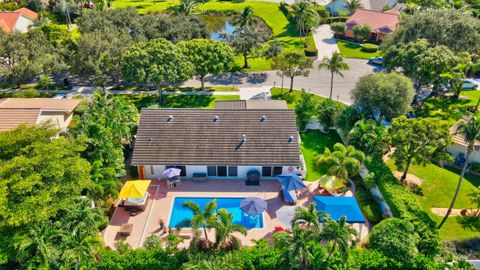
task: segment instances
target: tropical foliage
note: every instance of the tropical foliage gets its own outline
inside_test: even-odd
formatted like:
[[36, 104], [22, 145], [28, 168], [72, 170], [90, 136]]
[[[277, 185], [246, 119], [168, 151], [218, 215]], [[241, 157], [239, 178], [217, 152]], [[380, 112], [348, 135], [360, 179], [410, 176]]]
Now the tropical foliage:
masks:
[[318, 67], [320, 69], [327, 69], [331, 74], [330, 87], [330, 91], [329, 98], [332, 99], [333, 91], [333, 80], [335, 75], [338, 75], [343, 78], [344, 76], [342, 72], [342, 71], [347, 70], [349, 70], [349, 66], [344, 62], [342, 54], [338, 53], [339, 52], [334, 52], [330, 58], [328, 57], [324, 57]]
[[341, 179], [346, 180], [353, 176], [357, 175], [360, 171], [362, 163], [365, 159], [365, 154], [354, 147], [350, 145], [346, 146], [340, 143], [336, 143], [333, 147], [333, 151], [327, 148], [322, 155], [318, 157], [317, 162], [317, 167], [323, 167], [327, 169], [329, 175], [333, 175]]

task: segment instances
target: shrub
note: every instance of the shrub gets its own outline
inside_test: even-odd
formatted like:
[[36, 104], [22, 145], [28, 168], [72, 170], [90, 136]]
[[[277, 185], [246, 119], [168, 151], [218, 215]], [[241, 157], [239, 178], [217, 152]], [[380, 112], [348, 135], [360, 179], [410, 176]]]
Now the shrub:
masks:
[[318, 50], [316, 48], [312, 47], [309, 47], [304, 49], [305, 56], [310, 57], [314, 57], [318, 56]]
[[373, 196], [368, 190], [361, 186], [357, 186], [356, 192], [355, 195], [358, 201], [359, 205], [366, 217], [370, 222], [374, 224], [378, 223], [383, 219], [382, 214], [380, 207], [378, 203]]
[[336, 121], [337, 116], [343, 111], [344, 107], [337, 102], [330, 99], [323, 99], [319, 101], [317, 108], [317, 116], [319, 121], [322, 125], [323, 127], [327, 129], [334, 126]]
[[378, 51], [378, 45], [366, 43], [365, 43], [361, 45], [361, 51], [366, 52], [374, 52]]
[[335, 32], [336, 33], [343, 33], [346, 29], [346, 24], [343, 22], [333, 22], [330, 26], [331, 30]]
[[368, 25], [355, 25], [352, 29], [353, 32], [356, 37], [359, 38], [361, 37], [362, 38], [367, 36], [371, 31], [372, 30], [370, 26]]

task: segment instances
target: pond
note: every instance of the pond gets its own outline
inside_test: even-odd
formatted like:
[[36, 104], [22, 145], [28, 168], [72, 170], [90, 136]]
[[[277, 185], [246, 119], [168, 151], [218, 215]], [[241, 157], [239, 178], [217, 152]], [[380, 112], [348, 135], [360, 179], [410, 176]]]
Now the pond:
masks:
[[232, 17], [226, 16], [201, 16], [201, 19], [206, 23], [208, 34], [209, 32], [210, 39], [217, 41], [225, 41], [224, 35], [231, 35], [237, 27], [232, 23]]

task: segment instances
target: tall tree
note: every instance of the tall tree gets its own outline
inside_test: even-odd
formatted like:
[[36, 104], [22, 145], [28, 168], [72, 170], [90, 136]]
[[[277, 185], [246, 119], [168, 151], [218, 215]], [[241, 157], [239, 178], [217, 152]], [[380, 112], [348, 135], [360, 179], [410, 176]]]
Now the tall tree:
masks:
[[188, 79], [192, 76], [193, 70], [192, 64], [188, 60], [186, 56], [182, 53], [179, 48], [172, 44], [171, 42], [164, 39], [157, 39], [146, 42], [142, 42], [135, 45], [128, 49], [124, 55], [121, 65], [122, 75], [126, 81], [144, 84], [151, 84], [157, 86], [160, 92], [161, 103], [163, 102], [161, 89], [164, 85], [179, 83]]
[[243, 68], [249, 68], [248, 63], [248, 55], [258, 49], [269, 39], [271, 35], [266, 31], [258, 26], [247, 26], [243, 27], [240, 27], [234, 30], [233, 34], [227, 37], [228, 44], [234, 48], [235, 52], [240, 54], [243, 56], [244, 62]]
[[296, 207], [295, 210], [293, 218], [291, 222], [292, 226], [299, 225], [303, 225], [310, 229], [311, 229], [316, 232], [320, 232], [321, 229], [320, 218], [325, 216], [324, 214], [319, 212], [316, 208], [316, 206], [314, 203], [310, 203], [307, 209], [306, 209], [302, 207]]
[[278, 70], [282, 76], [286, 76], [290, 78], [290, 85], [289, 92], [293, 91], [293, 84], [295, 76], [302, 76], [307, 77], [310, 71], [309, 70], [312, 66], [312, 60], [304, 55], [303, 53], [294, 51], [289, 51], [281, 54], [275, 58], [272, 63], [272, 68]]
[[284, 260], [288, 263], [289, 269], [309, 269], [309, 267], [312, 263], [314, 258], [314, 247], [319, 244], [317, 241], [318, 239], [316, 235], [313, 231], [309, 230], [303, 230], [299, 225], [293, 227], [293, 231], [291, 234], [283, 232], [281, 232], [274, 234], [274, 239], [275, 247], [279, 248], [282, 252], [282, 256]]
[[227, 244], [235, 246], [240, 246], [240, 240], [231, 233], [237, 232], [246, 235], [247, 231], [245, 227], [241, 225], [233, 223], [233, 215], [225, 209], [220, 209], [216, 215], [218, 220], [212, 224], [215, 229], [215, 233], [216, 237], [215, 246], [218, 247], [223, 244]]
[[76, 126], [72, 129], [72, 133], [79, 138], [86, 138], [87, 148], [83, 154], [92, 164], [91, 175], [96, 187], [92, 188], [93, 196], [98, 199], [104, 199], [110, 196], [115, 196], [121, 183], [119, 178], [125, 174], [123, 149], [131, 140], [133, 136], [133, 131], [136, 126], [138, 117], [138, 113], [135, 106], [129, 101], [117, 96], [112, 97], [107, 93], [96, 92], [92, 101], [88, 103], [86, 108], [79, 118]]
[[392, 156], [395, 160], [395, 164], [400, 169], [404, 169], [401, 178], [402, 183], [405, 180], [410, 166], [413, 162], [424, 166], [434, 160], [445, 160], [452, 157], [445, 151], [451, 142], [451, 136], [449, 131], [449, 127], [446, 123], [425, 118], [407, 118], [404, 116], [393, 119], [392, 125], [388, 130], [389, 141], [391, 146], [396, 149]]
[[330, 257], [337, 248], [342, 256], [348, 256], [348, 249], [356, 244], [353, 240], [353, 237], [358, 237], [358, 234], [356, 230], [348, 225], [346, 217], [343, 216], [337, 221], [327, 218], [322, 230], [319, 236], [322, 240], [332, 243], [332, 247], [329, 256]]
[[61, 264], [70, 269], [73, 267], [75, 270], [79, 269], [81, 265], [90, 265], [92, 261], [96, 260], [95, 253], [96, 255], [96, 250], [102, 246], [102, 242], [98, 235], [92, 235], [92, 234], [80, 229], [77, 229], [70, 233], [66, 233], [63, 237], [61, 247], [62, 249]]
[[299, 36], [305, 35], [314, 27], [319, 23], [319, 16], [317, 12], [309, 0], [296, 0], [294, 4], [290, 7], [292, 8], [292, 13], [295, 19], [297, 27], [299, 32]]
[[232, 49], [225, 43], [204, 39], [193, 39], [195, 40], [185, 41], [178, 44], [181, 49], [193, 66], [194, 73], [200, 80], [202, 89], [204, 89], [205, 78], [208, 74], [217, 75], [229, 71], [235, 63], [234, 54]]
[[468, 144], [467, 146], [467, 150], [464, 163], [454, 195], [451, 203], [444, 217], [438, 227], [441, 228], [446, 221], [450, 214], [455, 204], [457, 198], [460, 191], [461, 185], [470, 160], [471, 155], [474, 151], [474, 147], [476, 142], [480, 139], [480, 121], [475, 114], [470, 114], [467, 121], [462, 121], [456, 132], [461, 134], [464, 136], [465, 140]]
[[338, 75], [343, 78], [344, 76], [342, 72], [341, 71], [350, 69], [349, 68], [349, 66], [344, 62], [343, 57], [339, 52], [334, 52], [330, 58], [326, 57], [324, 57], [318, 67], [320, 69], [326, 69], [330, 71], [331, 75], [331, 84], [329, 98], [332, 99], [333, 89], [333, 80], [335, 75]]
[[363, 8], [363, 6], [360, 0], [350, 0], [345, 2], [344, 7], [348, 10], [351, 15], [357, 11], [359, 9]]
[[207, 230], [213, 227], [215, 223], [217, 218], [214, 212], [217, 208], [216, 200], [213, 200], [206, 204], [204, 211], [201, 209], [199, 205], [192, 201], [188, 201], [184, 202], [183, 207], [188, 209], [192, 211], [193, 217], [187, 220], [181, 221], [180, 225], [177, 224], [177, 226], [191, 225], [195, 229], [202, 228], [204, 233], [205, 238], [208, 242], [208, 237]]
[[328, 174], [333, 175], [341, 179], [346, 180], [353, 176], [357, 175], [360, 171], [361, 166], [365, 158], [365, 154], [354, 147], [350, 145], [346, 146], [340, 143], [336, 143], [333, 147], [333, 151], [325, 147], [324, 153], [318, 157], [317, 162], [317, 167], [324, 167], [328, 170]]
[[414, 97], [414, 92], [413, 85], [410, 79], [401, 74], [392, 72], [386, 74], [384, 73], [370, 74], [363, 77], [356, 83], [355, 87], [352, 91], [352, 98], [355, 104], [360, 107], [374, 118], [377, 118], [378, 123], [381, 124], [385, 117], [388, 119], [405, 115], [411, 108], [411, 104]]

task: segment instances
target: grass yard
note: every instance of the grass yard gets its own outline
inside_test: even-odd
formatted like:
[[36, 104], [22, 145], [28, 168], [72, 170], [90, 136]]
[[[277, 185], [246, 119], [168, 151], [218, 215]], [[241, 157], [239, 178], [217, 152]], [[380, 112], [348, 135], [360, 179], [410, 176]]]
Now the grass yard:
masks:
[[[164, 105], [161, 107], [168, 108], [214, 108], [216, 100], [239, 100], [239, 95], [223, 95], [219, 96], [207, 95], [164, 95]], [[158, 106], [159, 102], [159, 95], [123, 95], [124, 97], [132, 100], [132, 101], [139, 110], [142, 108]]]
[[361, 45], [353, 43], [337, 40], [337, 45], [342, 55], [347, 58], [351, 58], [368, 59], [372, 57], [383, 55], [381, 49], [376, 52], [371, 53], [369, 52], [365, 52], [361, 51]]
[[[420, 193], [414, 194], [421, 206], [437, 223], [441, 222], [442, 217], [432, 213], [430, 209], [436, 207], [447, 208], [449, 205], [454, 194], [460, 173], [459, 169], [451, 167], [442, 168], [434, 164], [430, 164], [425, 167], [418, 165], [412, 165], [408, 173], [413, 174], [423, 180]], [[474, 221], [473, 219], [458, 217], [450, 217], [441, 229], [439, 233], [442, 240], [464, 239], [478, 236], [480, 232], [480, 220]], [[458, 197], [454, 208], [473, 208], [476, 206], [471, 204], [468, 195], [475, 188], [480, 185], [480, 177], [470, 174], [466, 174]], [[396, 170], [393, 160], [389, 160], [387, 163], [392, 170]]]
[[306, 132], [300, 133], [301, 141], [301, 151], [304, 157], [307, 169], [307, 173], [306, 177], [307, 181], [314, 181], [318, 179], [327, 172], [317, 168], [316, 163], [316, 158], [324, 152], [325, 148], [332, 148], [334, 144], [342, 141], [338, 135], [335, 131], [331, 131], [328, 133], [322, 133], [317, 130], [310, 130]]
[[[242, 2], [228, 1], [212, 1], [199, 5], [196, 9], [196, 13], [199, 13], [211, 10], [230, 10], [238, 12], [249, 6], [253, 7], [254, 14], [266, 22], [266, 23], [272, 30], [273, 38], [281, 42], [285, 51], [293, 50], [303, 51], [304, 46], [302, 41], [306, 39], [311, 46], [314, 46], [313, 36], [310, 34], [306, 37], [299, 37], [295, 24], [289, 20], [281, 10], [278, 3], [247, 0]], [[163, 12], [169, 8], [178, 4], [179, 0], [170, 0], [162, 2], [157, 2], [142, 0], [117, 0], [112, 2], [112, 8], [123, 8], [129, 6], [135, 7], [142, 14], [159, 12]], [[249, 59], [250, 71], [271, 70], [271, 60], [259, 57]], [[236, 63], [241, 66], [244, 63], [242, 57], [238, 56], [236, 59]]]
[[[282, 100], [286, 100], [287, 104], [288, 104], [288, 108], [293, 109], [295, 108], [296, 104], [300, 99], [301, 95], [301, 90], [294, 90], [290, 93], [288, 88], [272, 88], [271, 91], [272, 99]], [[313, 98], [314, 100], [319, 101], [326, 98], [316, 95], [314, 95]], [[344, 105], [343, 103], [339, 102], [337, 103]]]

